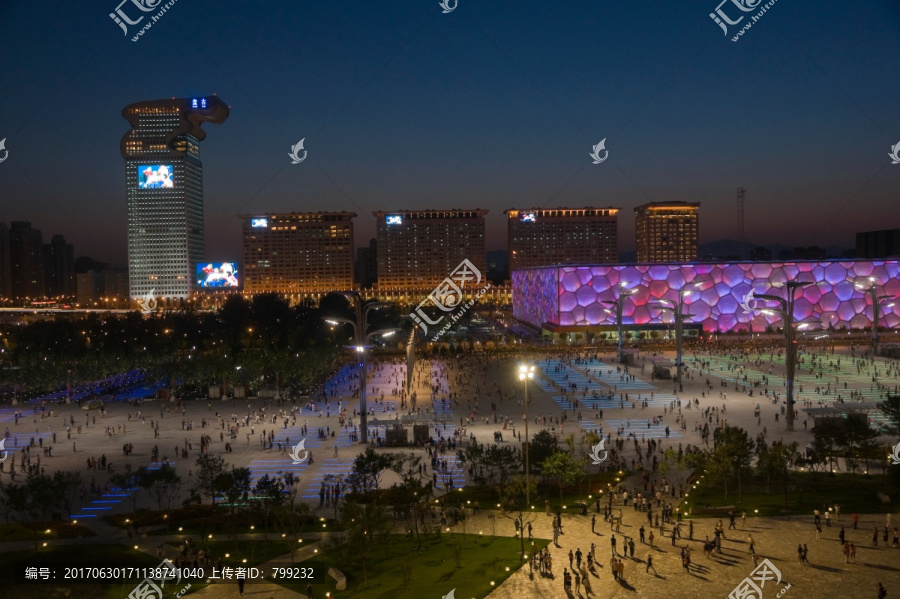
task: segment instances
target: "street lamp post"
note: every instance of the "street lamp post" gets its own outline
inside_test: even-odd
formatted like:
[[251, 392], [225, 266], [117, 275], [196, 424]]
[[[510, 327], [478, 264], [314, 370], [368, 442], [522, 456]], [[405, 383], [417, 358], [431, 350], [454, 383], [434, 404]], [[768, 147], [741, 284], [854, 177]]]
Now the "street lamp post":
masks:
[[535, 370], [534, 365], [524, 364], [519, 364], [519, 380], [523, 381], [525, 393], [524, 405], [525, 423], [525, 475], [526, 497], [526, 504], [530, 506], [530, 472], [529, 449], [528, 416], [529, 393], [528, 382], [533, 379]]
[[[872, 344], [872, 361], [877, 355], [879, 318], [880, 314], [880, 305], [883, 300], [889, 299], [893, 296], [885, 295], [878, 295], [874, 276], [868, 279], [872, 283], [868, 286], [858, 284], [854, 285], [859, 289], [865, 292], [870, 296], [873, 308]], [[893, 302], [886, 307], [893, 307]]]
[[624, 283], [619, 283], [620, 291], [616, 299], [611, 301], [607, 300], [602, 302], [615, 308], [615, 313], [618, 336], [618, 357], [620, 362], [624, 362], [623, 347], [623, 312], [625, 300], [632, 294], [636, 292], [637, 288], [627, 290]]
[[755, 297], [761, 300], [779, 302], [780, 308], [772, 311], [780, 314], [783, 318], [786, 350], [786, 402], [787, 406], [786, 423], [787, 432], [793, 432], [794, 418], [794, 384], [796, 364], [796, 341], [794, 337], [794, 317], [795, 291], [814, 283], [811, 282], [788, 281], [782, 285], [787, 289], [787, 298], [769, 294], [760, 294]]
[[675, 382], [680, 385], [682, 381], [683, 326], [684, 319], [692, 317], [696, 315], [684, 313], [685, 299], [693, 291], [688, 289], [682, 289], [678, 291], [678, 301], [665, 299], [660, 299], [659, 302], [664, 302], [672, 305], [661, 305], [657, 304], [656, 308], [662, 311], [667, 311], [673, 314], [675, 322], [676, 344], [676, 373]]
[[368, 340], [377, 335], [388, 336], [394, 333], [397, 329], [375, 331], [367, 334], [369, 312], [374, 309], [379, 309], [390, 305], [383, 302], [374, 302], [364, 305], [362, 297], [356, 291], [342, 294], [353, 302], [355, 313], [355, 320], [340, 318], [325, 319], [331, 324], [351, 324], [354, 331], [354, 348], [357, 354], [360, 386], [360, 444], [367, 444], [368, 440], [367, 419], [367, 403], [366, 398], [367, 376]]

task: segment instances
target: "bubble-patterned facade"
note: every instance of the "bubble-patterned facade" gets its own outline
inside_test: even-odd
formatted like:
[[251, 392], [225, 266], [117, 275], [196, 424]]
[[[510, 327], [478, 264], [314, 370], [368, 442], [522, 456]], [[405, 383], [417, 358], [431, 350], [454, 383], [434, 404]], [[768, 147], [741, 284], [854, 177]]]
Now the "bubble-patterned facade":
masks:
[[[616, 300], [621, 284], [628, 292], [623, 311], [623, 323], [636, 325], [669, 323], [673, 316], [654, 307], [660, 299], [678, 300], [680, 289], [693, 290], [686, 296], [684, 312], [695, 315], [684, 320], [688, 323], [702, 323], [703, 329], [712, 332], [746, 330], [763, 331], [768, 325], [779, 326], [782, 318], [776, 313], [764, 314], [760, 310], [777, 305], [758, 300], [743, 305], [750, 291], [783, 296], [786, 291], [777, 284], [795, 280], [815, 283], [796, 292], [794, 321], [809, 323], [813, 328], [858, 329], [871, 326], [873, 315], [871, 295], [857, 286], [877, 285], [878, 293], [898, 300], [882, 300], [878, 326], [892, 328], [900, 326], [900, 262], [893, 260], [846, 260], [841, 261], [754, 262], [671, 264], [637, 264], [594, 266], [558, 266], [517, 270], [512, 273], [513, 311], [516, 317], [539, 328], [546, 323], [559, 326], [615, 325], [615, 310], [603, 302]], [[745, 307], [756, 308], [749, 313]]]

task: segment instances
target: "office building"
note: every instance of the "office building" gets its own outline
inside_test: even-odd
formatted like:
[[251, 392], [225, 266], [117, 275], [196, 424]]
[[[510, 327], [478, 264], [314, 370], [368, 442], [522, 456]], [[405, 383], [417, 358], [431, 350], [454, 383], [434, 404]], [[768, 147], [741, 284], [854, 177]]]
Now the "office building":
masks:
[[677, 202], [655, 202], [639, 206], [634, 209], [635, 214], [637, 262], [686, 262], [697, 261], [698, 255], [699, 203]]
[[873, 259], [895, 257], [900, 256], [900, 229], [889, 229], [856, 233], [856, 254], [857, 258]]
[[207, 135], [201, 127], [204, 122], [220, 124], [228, 118], [230, 108], [215, 96], [203, 98], [158, 100], [130, 104], [121, 113], [132, 128], [121, 140], [120, 150], [125, 162], [125, 175], [128, 216], [128, 262], [130, 295], [134, 300], [150, 293], [163, 298], [187, 298], [193, 289], [195, 264], [204, 261], [204, 221], [202, 164], [200, 160], [199, 144]]
[[377, 236], [377, 267], [378, 289], [392, 297], [393, 292], [408, 291], [418, 294], [433, 289], [451, 275], [464, 260], [468, 260], [479, 272], [479, 279], [483, 282], [487, 271], [485, 247], [485, 216], [489, 211], [480, 209], [468, 210], [434, 210], [375, 212]]
[[582, 264], [618, 263], [617, 220], [618, 208], [586, 208], [577, 209], [561, 208], [549, 209], [505, 210], [508, 221], [509, 264], [510, 270], [540, 266]]
[[44, 260], [44, 249], [41, 231], [31, 228], [30, 222], [12, 222], [9, 231], [10, 283], [11, 299], [42, 299], [45, 295]]
[[351, 212], [317, 212], [313, 213], [287, 213], [256, 215], [242, 215], [244, 275], [244, 291], [248, 293], [266, 293], [271, 292], [291, 295], [319, 297], [331, 291], [349, 290], [354, 288], [353, 220], [357, 215]]
[[74, 297], [76, 293], [76, 286], [74, 260], [74, 249], [72, 245], [67, 243], [62, 235], [53, 235], [50, 244], [44, 244], [44, 266], [45, 292], [48, 297], [56, 298], [61, 297]]

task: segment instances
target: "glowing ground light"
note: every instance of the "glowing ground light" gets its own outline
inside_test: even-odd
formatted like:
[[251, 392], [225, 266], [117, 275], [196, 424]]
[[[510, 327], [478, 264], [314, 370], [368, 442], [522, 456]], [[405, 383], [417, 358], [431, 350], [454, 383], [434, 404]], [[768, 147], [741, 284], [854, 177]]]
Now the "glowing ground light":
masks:
[[43, 547], [47, 547], [47, 543], [45, 541], [43, 544]]

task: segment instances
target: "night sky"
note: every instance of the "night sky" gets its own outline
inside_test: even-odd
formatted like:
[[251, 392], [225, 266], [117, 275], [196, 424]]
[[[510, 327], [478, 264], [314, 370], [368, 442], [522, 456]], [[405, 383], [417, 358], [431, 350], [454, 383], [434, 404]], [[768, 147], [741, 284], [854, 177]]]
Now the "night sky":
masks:
[[[620, 206], [620, 250], [633, 249], [633, 207], [648, 201], [701, 201], [701, 243], [736, 236], [735, 189], [747, 188], [746, 238], [761, 244], [853, 246], [857, 230], [900, 227], [899, 169], [887, 155], [900, 136], [900, 3], [896, 0], [817, 1], [779, 0], [735, 43], [730, 40], [749, 16], [726, 37], [709, 16], [720, 0], [499, 2], [460, 0], [455, 11], [444, 15], [437, 0], [392, 2], [179, 0], [135, 43], [130, 39], [150, 17], [124, 34], [109, 16], [120, 0], [0, 2], [0, 139], [6, 138], [7, 160], [0, 165], [0, 220], [30, 220], [46, 237], [62, 232], [80, 254], [124, 266], [126, 259], [126, 211], [124, 169], [118, 145], [129, 124], [119, 114], [125, 105], [144, 100], [217, 94], [232, 108], [224, 125], [203, 125], [209, 135], [200, 147], [204, 170], [207, 259], [240, 259], [240, 212], [355, 210], [358, 245], [374, 235], [373, 209], [489, 208], [487, 249], [506, 248], [505, 208]], [[301, 165], [290, 165], [289, 150], [303, 137], [309, 154]], [[604, 137], [610, 158], [595, 166], [587, 154]], [[130, 1], [122, 7], [133, 19], [142, 14]], [[722, 8], [735, 18], [742, 14], [730, 2]]]

